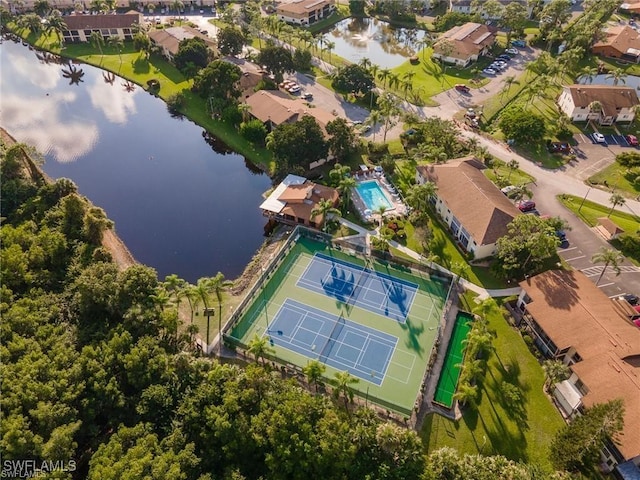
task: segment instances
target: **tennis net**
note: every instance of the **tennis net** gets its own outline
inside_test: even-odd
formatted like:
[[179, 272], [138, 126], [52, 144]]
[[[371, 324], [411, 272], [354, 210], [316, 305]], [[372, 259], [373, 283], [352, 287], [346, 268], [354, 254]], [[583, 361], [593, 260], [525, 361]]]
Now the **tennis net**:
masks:
[[365, 265], [360, 276], [351, 293], [351, 294], [347, 300], [346, 304], [353, 304], [352, 301], [355, 303], [355, 299], [357, 298], [359, 290], [364, 283], [364, 282], [369, 275], [368, 270]]
[[345, 319], [341, 313], [324, 345], [320, 354], [320, 361], [325, 362], [330, 353], [333, 346], [336, 340], [340, 334], [345, 324]]

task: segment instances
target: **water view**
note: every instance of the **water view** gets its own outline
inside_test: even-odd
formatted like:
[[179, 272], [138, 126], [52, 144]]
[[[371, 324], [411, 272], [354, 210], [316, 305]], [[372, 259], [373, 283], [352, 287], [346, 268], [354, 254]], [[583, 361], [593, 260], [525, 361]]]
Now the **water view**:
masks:
[[239, 275], [263, 240], [264, 218], [257, 207], [262, 201], [261, 195], [270, 185], [269, 177], [248, 169], [242, 156], [228, 151], [203, 137], [203, 129], [189, 121], [173, 118], [162, 101], [120, 78], [86, 65], [60, 64], [19, 44], [5, 40], [0, 50], [2, 81], [0, 101], [0, 124], [19, 141], [35, 145], [46, 156], [44, 171], [53, 178], [66, 177], [74, 180], [82, 194], [104, 209], [116, 225], [116, 230], [138, 261], [156, 268], [161, 279], [173, 272], [190, 281], [222, 271], [228, 279]]
[[364, 56], [382, 68], [392, 68], [397, 67], [422, 48], [421, 43], [426, 34], [424, 30], [392, 27], [389, 23], [373, 18], [350, 18], [337, 23], [333, 29], [325, 35], [328, 40], [335, 43], [335, 47], [331, 52], [354, 63], [358, 63]]

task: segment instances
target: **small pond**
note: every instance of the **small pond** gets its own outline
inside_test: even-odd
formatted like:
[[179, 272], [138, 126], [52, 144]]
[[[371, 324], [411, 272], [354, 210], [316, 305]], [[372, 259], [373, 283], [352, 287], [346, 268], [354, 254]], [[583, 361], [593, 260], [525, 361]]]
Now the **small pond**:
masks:
[[341, 21], [335, 25], [333, 29], [325, 34], [328, 41], [335, 42], [335, 48], [330, 52], [357, 64], [365, 57], [382, 68], [395, 68], [417, 53], [422, 47], [421, 42], [426, 35], [425, 31], [417, 29], [401, 28], [391, 26], [388, 22], [373, 18], [350, 18]]

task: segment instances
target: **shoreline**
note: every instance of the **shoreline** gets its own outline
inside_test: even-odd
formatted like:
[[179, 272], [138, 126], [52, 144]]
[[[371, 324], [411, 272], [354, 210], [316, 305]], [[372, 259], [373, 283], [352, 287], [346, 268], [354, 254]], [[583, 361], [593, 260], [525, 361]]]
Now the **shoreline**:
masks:
[[[133, 255], [113, 228], [105, 231], [103, 235], [101, 245], [111, 253], [113, 261], [121, 272], [129, 267], [139, 263], [135, 259]], [[41, 181], [48, 184], [52, 184], [56, 181], [50, 177], [36, 164], [27, 156], [32, 179]], [[13, 145], [19, 143], [3, 126], [0, 126], [0, 136], [3, 142], [8, 145]], [[82, 196], [92, 207], [94, 205], [89, 198]]]

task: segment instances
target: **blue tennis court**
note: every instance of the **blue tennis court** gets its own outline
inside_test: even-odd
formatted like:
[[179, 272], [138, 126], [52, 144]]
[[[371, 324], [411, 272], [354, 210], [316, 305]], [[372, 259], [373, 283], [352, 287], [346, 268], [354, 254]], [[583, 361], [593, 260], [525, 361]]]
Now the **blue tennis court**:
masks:
[[297, 286], [335, 298], [341, 302], [358, 306], [371, 312], [395, 319], [404, 324], [418, 289], [418, 285], [363, 267], [328, 256], [317, 252], [297, 282]]
[[346, 370], [354, 376], [377, 385], [381, 385], [398, 340], [396, 337], [351, 321], [287, 298], [270, 323], [267, 332], [273, 344], [287, 349], [313, 359], [318, 359], [327, 365], [342, 371]]

